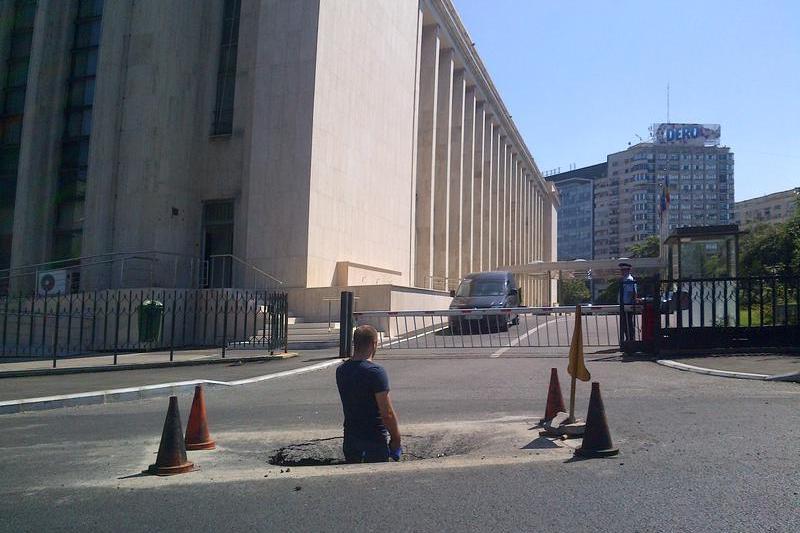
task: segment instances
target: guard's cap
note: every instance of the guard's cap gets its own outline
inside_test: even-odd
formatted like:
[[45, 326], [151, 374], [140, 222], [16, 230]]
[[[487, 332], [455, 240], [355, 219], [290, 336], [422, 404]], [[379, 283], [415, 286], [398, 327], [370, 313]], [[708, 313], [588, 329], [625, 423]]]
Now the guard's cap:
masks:
[[624, 262], [620, 262], [618, 266], [621, 268], [632, 268], [632, 266], [630, 263]]

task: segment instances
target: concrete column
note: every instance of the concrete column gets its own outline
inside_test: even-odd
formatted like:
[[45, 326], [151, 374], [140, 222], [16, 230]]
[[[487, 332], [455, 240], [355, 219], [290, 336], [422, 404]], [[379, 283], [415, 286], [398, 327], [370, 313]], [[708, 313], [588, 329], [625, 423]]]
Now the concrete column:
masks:
[[[69, 57], [72, 46], [73, 26], [76, 4], [66, 4], [58, 0], [39, 0], [32, 40], [18, 167], [11, 260], [11, 268], [47, 261], [51, 256], [53, 231], [55, 220], [55, 197], [60, 162], [66, 92], [65, 85], [69, 72]], [[27, 290], [33, 287], [16, 286], [12, 283], [11, 291]]]
[[[89, 171], [87, 179], [86, 208], [83, 245], [85, 255], [97, 255], [119, 250], [119, 243], [115, 241], [115, 212], [119, 201], [117, 192], [120, 178], [120, 145], [123, 139], [123, 123], [125, 116], [129, 50], [133, 2], [111, 2], [104, 5], [103, 34], [99, 51], [98, 70], [92, 114], [92, 129], [93, 133], [89, 157]], [[86, 269], [82, 276], [86, 289], [113, 287], [112, 267], [105, 270], [94, 268]]]
[[469, 270], [472, 272], [479, 271], [481, 267], [483, 250], [483, 213], [484, 169], [486, 120], [485, 106], [483, 102], [477, 102], [475, 111], [474, 170], [473, 182], [474, 182], [472, 202], [472, 256]]
[[494, 269], [498, 266], [499, 262], [500, 243], [502, 232], [502, 226], [501, 211], [502, 207], [501, 196], [501, 189], [502, 171], [504, 164], [504, 142], [505, 136], [501, 135], [498, 128], [495, 138], [496, 139], [494, 158], [495, 158], [493, 175], [494, 181], [492, 195], [492, 212], [491, 251], [492, 256], [490, 268]]
[[412, 128], [412, 154], [410, 196], [410, 216], [409, 221], [410, 237], [409, 278], [409, 285], [416, 285], [417, 280], [416, 273], [416, 256], [417, 252], [416, 235], [416, 211], [417, 179], [419, 139], [420, 93], [420, 79], [424, 14], [422, 9], [418, 9], [417, 39], [416, 48], [415, 77], [415, 93], [414, 112]]
[[429, 287], [433, 269], [433, 228], [434, 188], [436, 168], [436, 144], [439, 62], [440, 39], [438, 25], [423, 26], [420, 53], [419, 92], [419, 110], [417, 152], [417, 166], [415, 224], [415, 285], [419, 287]]
[[504, 141], [502, 145], [500, 176], [498, 197], [500, 204], [498, 212], [499, 217], [498, 224], [498, 252], [497, 267], [507, 263], [507, 245], [506, 238], [508, 230], [507, 218], [508, 212], [508, 197], [509, 159], [509, 146]]
[[518, 213], [519, 221], [517, 231], [517, 263], [525, 263], [525, 243], [524, 239], [525, 231], [525, 225], [526, 219], [524, 210], [525, 208], [525, 186], [526, 182], [525, 171], [521, 163], [518, 176]]
[[481, 271], [491, 270], [491, 259], [492, 203], [494, 154], [495, 126], [491, 120], [491, 114], [485, 113], [484, 135], [483, 166], [481, 206], [481, 257], [479, 266]]
[[520, 185], [521, 162], [518, 156], [516, 160], [514, 176], [514, 195], [515, 199], [514, 216], [514, 222], [512, 226], [512, 239], [513, 247], [512, 260], [514, 264], [520, 264], [520, 242], [519, 238], [520, 232], [520, 210], [521, 206]]
[[476, 121], [477, 101], [474, 87], [467, 87], [465, 94], [464, 117], [464, 142], [462, 167], [463, 171], [462, 204], [462, 230], [461, 247], [462, 251], [459, 275], [460, 279], [466, 274], [473, 271], [473, 257], [475, 253], [474, 227], [475, 195], [477, 190], [475, 177], [476, 173], [476, 157], [477, 153], [476, 134]]
[[453, 87], [452, 100], [451, 155], [450, 160], [448, 225], [449, 223], [448, 250], [448, 268], [446, 289], [456, 288], [461, 276], [463, 222], [464, 218], [464, 178], [465, 174], [464, 159], [466, 151], [464, 143], [465, 135], [464, 131], [466, 84], [463, 68], [454, 71], [452, 83]]
[[439, 55], [439, 68], [438, 73], [436, 145], [435, 172], [433, 185], [434, 205], [432, 212], [433, 239], [432, 264], [433, 288], [446, 290], [446, 281], [449, 271], [449, 231], [450, 193], [452, 121], [453, 82], [454, 68], [454, 54], [452, 49], [441, 49]]
[[531, 260], [538, 260], [537, 251], [537, 233], [538, 223], [536, 201], [536, 189], [534, 183], [531, 186], [531, 214], [532, 218], [531, 225]]
[[511, 196], [512, 194], [511, 207], [512, 205], [510, 220], [510, 243], [509, 264], [518, 264], [518, 241], [517, 237], [519, 218], [518, 219], [519, 199], [519, 159], [515, 153], [512, 160], [512, 177]]
[[528, 263], [532, 261], [532, 238], [531, 238], [533, 223], [531, 208], [531, 192], [532, 188], [530, 178], [530, 176], [526, 174], [524, 191], [526, 200], [525, 209], [526, 218], [525, 241], [525, 263]]

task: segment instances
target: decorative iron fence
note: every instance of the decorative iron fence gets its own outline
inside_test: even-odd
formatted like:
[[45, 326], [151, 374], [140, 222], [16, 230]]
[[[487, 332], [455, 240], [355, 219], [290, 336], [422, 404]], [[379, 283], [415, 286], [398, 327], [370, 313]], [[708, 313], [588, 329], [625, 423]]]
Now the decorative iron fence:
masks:
[[666, 280], [659, 282], [658, 295], [660, 320], [656, 324], [660, 331], [656, 335], [659, 345], [668, 349], [800, 346], [800, 277], [766, 276], [760, 277], [718, 278]]
[[222, 289], [132, 289], [92, 291], [73, 294], [18, 297], [0, 297], [0, 358], [53, 358], [54, 366], [58, 357], [97, 353], [118, 353], [157, 350], [214, 347], [227, 348], [255, 347], [273, 352], [280, 348], [287, 349], [288, 301], [286, 293], [258, 290]]

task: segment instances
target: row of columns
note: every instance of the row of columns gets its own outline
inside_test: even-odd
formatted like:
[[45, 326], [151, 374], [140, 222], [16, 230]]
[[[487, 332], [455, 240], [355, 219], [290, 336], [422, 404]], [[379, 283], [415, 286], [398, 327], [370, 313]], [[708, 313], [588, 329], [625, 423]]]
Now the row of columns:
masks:
[[422, 27], [418, 64], [419, 74], [415, 225], [415, 243], [414, 280], [416, 286], [445, 290], [455, 288], [462, 277], [470, 272], [493, 270], [505, 265], [519, 264], [544, 259], [545, 215], [549, 204], [534, 175], [503, 127], [498, 112], [471, 81], [468, 72], [457, 64], [454, 49], [443, 46], [439, 25]]

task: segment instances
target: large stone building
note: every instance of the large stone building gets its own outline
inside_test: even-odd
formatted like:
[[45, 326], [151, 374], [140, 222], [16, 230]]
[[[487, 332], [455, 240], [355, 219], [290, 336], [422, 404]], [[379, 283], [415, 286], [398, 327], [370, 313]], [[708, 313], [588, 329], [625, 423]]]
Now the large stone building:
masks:
[[788, 221], [798, 209], [798, 202], [800, 198], [800, 187], [770, 194], [734, 203], [734, 220], [740, 229], [751, 229], [762, 224], [776, 224]]
[[[540, 173], [449, 0], [108, 0], [1, 0], [0, 7], [0, 81], [3, 123], [1, 144], [0, 269], [9, 267], [12, 286], [27, 268], [71, 268], [73, 287], [244, 285], [246, 269], [258, 270], [297, 288], [385, 284], [442, 289], [452, 288], [465, 273], [554, 258], [556, 194]], [[232, 270], [207, 276], [197, 273], [214, 256], [229, 257]], [[540, 282], [529, 287], [529, 303], [542, 299], [545, 289]], [[150, 260], [149, 270], [123, 265], [133, 256]], [[175, 258], [167, 269], [157, 258]]]

